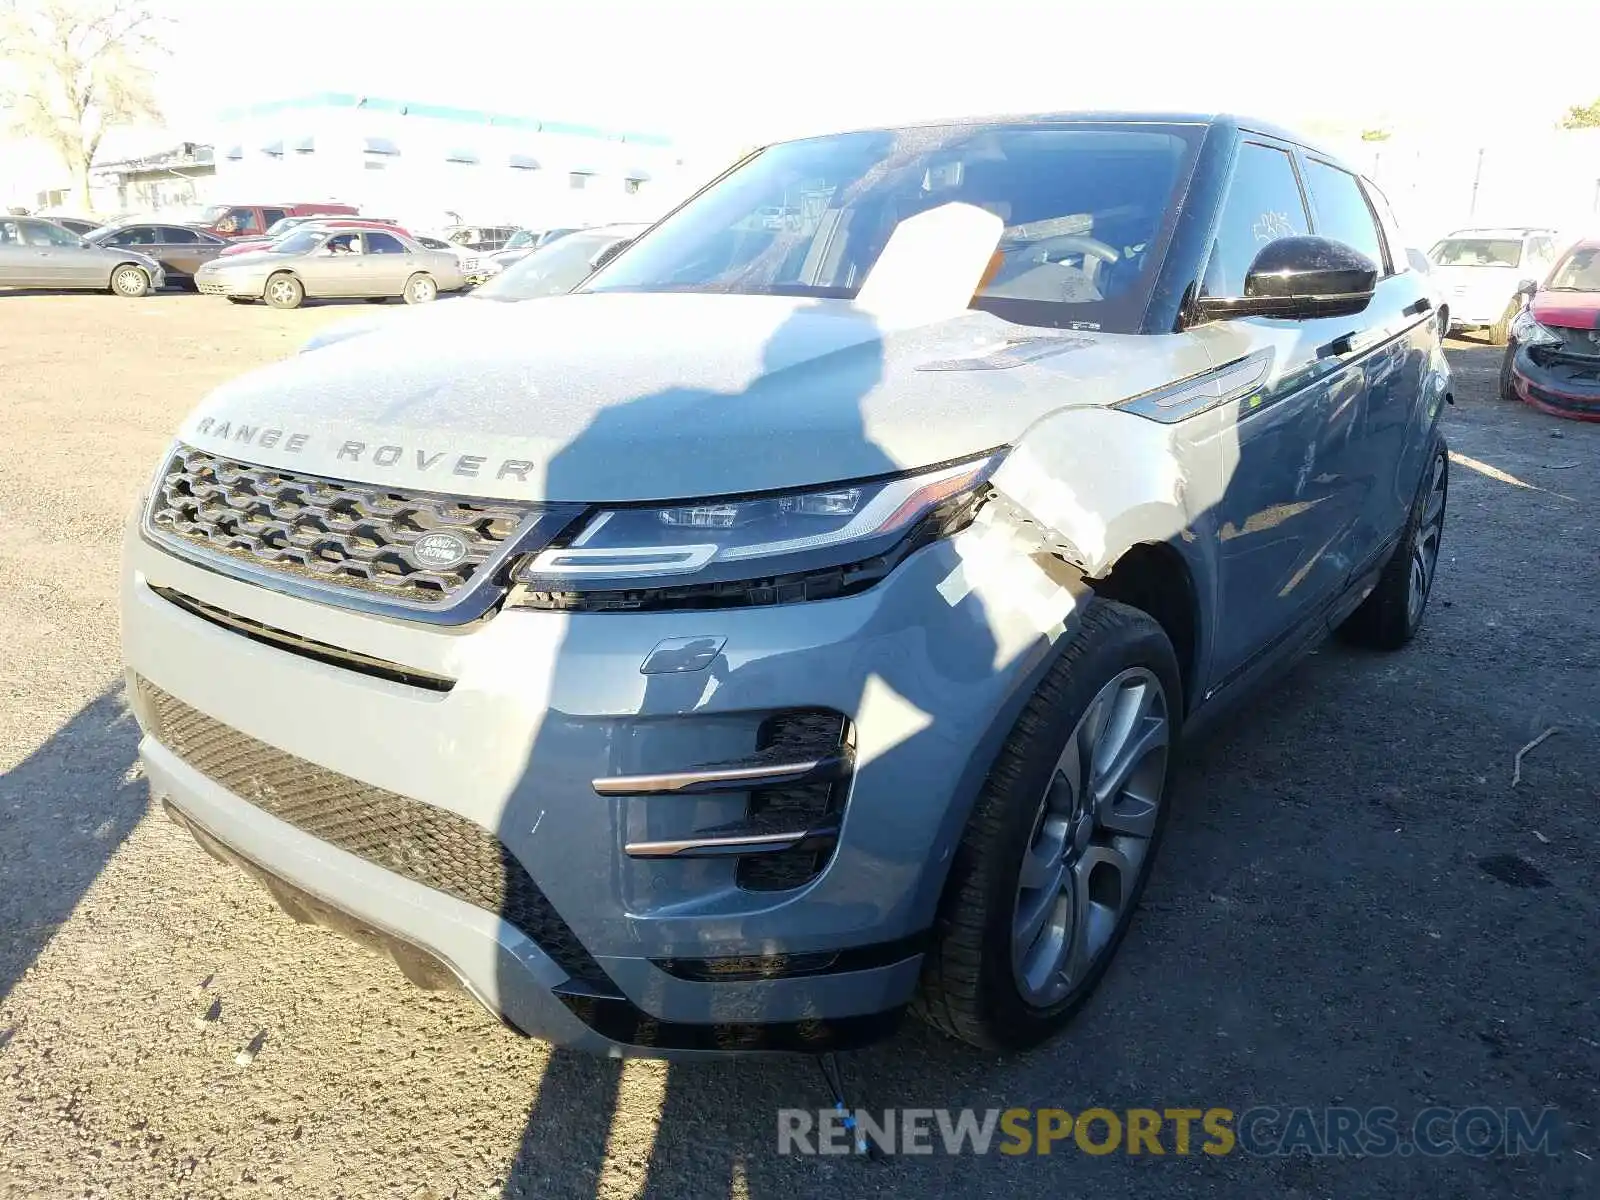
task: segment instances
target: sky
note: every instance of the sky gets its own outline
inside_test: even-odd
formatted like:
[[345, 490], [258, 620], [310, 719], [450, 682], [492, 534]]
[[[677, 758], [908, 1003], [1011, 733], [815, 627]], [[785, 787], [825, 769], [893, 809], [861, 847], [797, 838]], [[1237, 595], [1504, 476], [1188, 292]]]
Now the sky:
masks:
[[[1600, 0], [1542, 0], [1517, 19], [1501, 0], [1210, 0], [1117, 0], [1092, 4], [1069, 0], [524, 0], [451, 0], [449, 4], [401, 5], [374, 0], [282, 0], [243, 9], [206, 0], [150, 0], [168, 18], [169, 55], [157, 78], [171, 127], [202, 131], [220, 107], [317, 91], [346, 91], [662, 132], [689, 144], [750, 144], [793, 133], [918, 117], [1081, 107], [1214, 108], [1257, 113], [1287, 124], [1466, 127], [1472, 133], [1513, 131], [1527, 121], [1548, 129], [1568, 105], [1600, 97]], [[1561, 53], [1535, 54], [1531, 26], [1559, 31], [1562, 44], [1589, 46], [1576, 70], [1561, 69]], [[229, 27], [236, 13], [248, 14], [236, 34]]]

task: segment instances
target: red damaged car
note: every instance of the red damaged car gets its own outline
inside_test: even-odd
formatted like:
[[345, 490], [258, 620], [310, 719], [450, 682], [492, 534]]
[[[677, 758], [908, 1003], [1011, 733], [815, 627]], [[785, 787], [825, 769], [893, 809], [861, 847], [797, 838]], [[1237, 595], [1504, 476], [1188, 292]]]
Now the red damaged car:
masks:
[[1521, 289], [1528, 302], [1512, 321], [1501, 372], [1501, 396], [1521, 400], [1552, 415], [1600, 422], [1600, 239], [1587, 239], [1574, 245], [1552, 270], [1542, 285], [1528, 280]]

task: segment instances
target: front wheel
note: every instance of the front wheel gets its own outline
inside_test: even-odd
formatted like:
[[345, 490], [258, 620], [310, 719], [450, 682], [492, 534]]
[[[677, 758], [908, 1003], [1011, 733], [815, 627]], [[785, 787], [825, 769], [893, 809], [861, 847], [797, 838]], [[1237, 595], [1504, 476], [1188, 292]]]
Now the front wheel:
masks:
[[437, 285], [431, 276], [423, 273], [413, 274], [406, 283], [403, 293], [406, 304], [418, 304], [430, 302], [436, 299], [438, 292]]
[[1033, 1045], [1062, 1028], [1096, 988], [1125, 935], [1150, 872], [1167, 816], [1168, 765], [1183, 707], [1175, 652], [1159, 623], [1138, 609], [1096, 597], [1085, 610], [1080, 630], [1025, 706], [981, 792], [955, 855], [936, 924], [935, 943], [925, 958], [917, 1009], [926, 1020], [954, 1037], [985, 1049], [1012, 1049]]
[[1337, 630], [1344, 640], [1375, 649], [1396, 651], [1410, 641], [1420, 628], [1436, 573], [1448, 496], [1448, 451], [1442, 439], [1435, 447], [1399, 543], [1371, 593]]
[[151, 282], [149, 274], [139, 266], [129, 264], [118, 267], [111, 277], [111, 290], [117, 295], [130, 298], [138, 298], [147, 295], [151, 290]]
[[270, 306], [279, 309], [294, 309], [300, 306], [304, 298], [304, 288], [292, 274], [280, 273], [269, 278], [265, 286], [264, 297]]
[[1514, 388], [1513, 369], [1516, 347], [1515, 343], [1508, 343], [1504, 354], [1499, 377], [1499, 393], [1502, 400], [1512, 402], [1520, 400]]

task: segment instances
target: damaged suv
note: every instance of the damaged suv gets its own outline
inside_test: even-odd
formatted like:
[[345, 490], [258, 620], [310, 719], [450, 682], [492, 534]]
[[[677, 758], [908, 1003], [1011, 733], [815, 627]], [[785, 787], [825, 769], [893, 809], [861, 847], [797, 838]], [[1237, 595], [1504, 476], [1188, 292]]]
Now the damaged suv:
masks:
[[673, 212], [570, 296], [485, 309], [441, 339], [381, 330], [270, 366], [217, 389], [182, 425], [128, 528], [122, 602], [129, 689], [151, 788], [209, 852], [256, 875], [288, 912], [384, 949], [421, 985], [458, 984], [519, 1031], [604, 1054], [844, 1049], [886, 1034], [909, 1006], [952, 1035], [986, 1047], [1030, 1045], [1057, 1029], [1094, 989], [1127, 930], [1166, 824], [1174, 747], [1186, 734], [1335, 629], [1369, 646], [1399, 648], [1418, 630], [1434, 577], [1447, 493], [1441, 312], [1371, 184], [1284, 132], [1233, 117], [1069, 114], [857, 132], [774, 145], [747, 158]]

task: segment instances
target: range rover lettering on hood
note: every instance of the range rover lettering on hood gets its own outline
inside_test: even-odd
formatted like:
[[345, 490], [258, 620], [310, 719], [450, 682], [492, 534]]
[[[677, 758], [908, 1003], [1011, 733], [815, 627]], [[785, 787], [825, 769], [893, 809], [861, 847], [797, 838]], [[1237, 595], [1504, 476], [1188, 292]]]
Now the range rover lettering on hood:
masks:
[[[336, 462], [363, 463], [382, 468], [402, 464], [419, 472], [433, 472], [471, 478], [515, 479], [524, 482], [539, 465], [531, 460], [506, 458], [493, 465], [488, 456], [464, 454], [406, 446], [392, 443], [377, 444], [351, 439], [340, 442], [333, 456]], [[265, 449], [280, 449], [285, 453], [298, 454], [313, 442], [311, 434], [207, 416], [196, 423], [194, 432], [239, 445], [252, 445]]]

